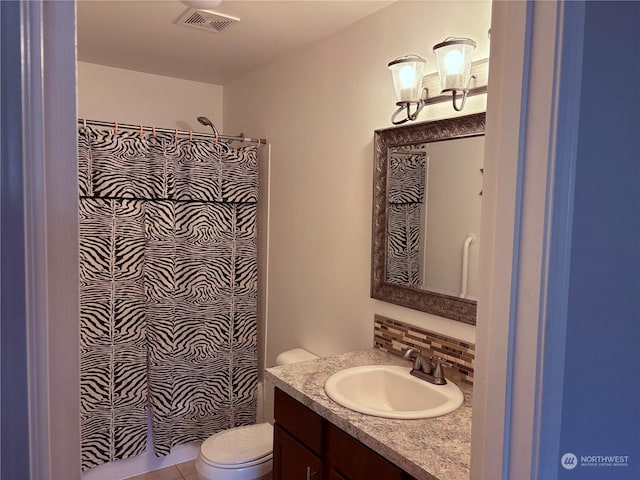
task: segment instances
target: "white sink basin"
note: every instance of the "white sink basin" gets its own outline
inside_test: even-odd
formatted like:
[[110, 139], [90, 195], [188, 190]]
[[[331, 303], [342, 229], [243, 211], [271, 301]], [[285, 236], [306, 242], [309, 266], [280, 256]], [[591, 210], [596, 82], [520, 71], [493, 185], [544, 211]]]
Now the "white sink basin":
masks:
[[332, 400], [349, 409], [362, 413], [375, 416], [400, 419], [412, 419], [429, 418], [444, 415], [453, 411], [463, 404], [463, 395], [459, 387], [447, 379], [447, 385], [435, 385], [410, 375], [408, 367], [385, 365], [371, 365], [345, 369], [331, 376], [325, 383], [325, 391]]

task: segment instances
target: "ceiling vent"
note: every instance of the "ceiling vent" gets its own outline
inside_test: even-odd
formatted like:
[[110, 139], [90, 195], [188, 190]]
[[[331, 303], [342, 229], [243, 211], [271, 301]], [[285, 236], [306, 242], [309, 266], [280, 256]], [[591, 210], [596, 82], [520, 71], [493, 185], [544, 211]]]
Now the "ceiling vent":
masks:
[[240, 21], [240, 19], [235, 17], [211, 11], [204, 10], [200, 10], [189, 8], [185, 12], [176, 22], [178, 24], [203, 30], [216, 33], [220, 33], [225, 30], [231, 25]]

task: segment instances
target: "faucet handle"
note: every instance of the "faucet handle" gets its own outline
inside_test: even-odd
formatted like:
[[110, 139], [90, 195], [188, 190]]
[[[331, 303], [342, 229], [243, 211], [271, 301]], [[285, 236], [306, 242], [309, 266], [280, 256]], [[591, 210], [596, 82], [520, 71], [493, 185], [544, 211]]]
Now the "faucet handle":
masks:
[[453, 367], [453, 364], [444, 360], [440, 357], [438, 357], [437, 362], [433, 376], [436, 384], [441, 385], [447, 384], [446, 383], [442, 367], [451, 368]]
[[433, 356], [430, 356], [425, 358], [426, 361], [427, 359], [427, 364], [428, 368], [424, 371], [428, 370], [431, 372], [433, 372], [435, 368], [435, 366], [433, 360]]
[[444, 367], [449, 368], [453, 368], [454, 366], [453, 364], [445, 360], [444, 360], [440, 357], [438, 357], [438, 364]]

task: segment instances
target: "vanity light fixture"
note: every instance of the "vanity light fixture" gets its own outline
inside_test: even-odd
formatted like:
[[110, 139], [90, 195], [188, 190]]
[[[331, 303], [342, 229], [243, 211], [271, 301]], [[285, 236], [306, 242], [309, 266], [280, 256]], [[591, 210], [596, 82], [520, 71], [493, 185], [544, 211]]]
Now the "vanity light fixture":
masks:
[[472, 62], [471, 54], [478, 44], [472, 39], [450, 37], [433, 47], [438, 62], [438, 71], [422, 76], [427, 60], [415, 54], [402, 56], [389, 62], [388, 67], [392, 74], [398, 109], [393, 113], [391, 120], [394, 125], [416, 120], [421, 110], [428, 105], [450, 101], [453, 95], [453, 108], [457, 111], [462, 111], [468, 96], [487, 93], [488, 69], [488, 58]]
[[[397, 100], [396, 105], [399, 107], [392, 116], [392, 124], [397, 125], [402, 124], [408, 121], [416, 120], [419, 113], [426, 103], [427, 97], [427, 91], [421, 84], [426, 60], [420, 56], [411, 54], [394, 59], [387, 65], [392, 74], [393, 82]], [[396, 117], [404, 111], [407, 117], [396, 121]], [[412, 106], [414, 110], [412, 114]]]
[[[472, 62], [471, 55], [477, 44], [474, 40], [467, 38], [461, 38], [449, 37], [442, 42], [435, 45], [432, 50], [436, 53], [441, 89], [441, 93], [452, 92], [453, 97], [453, 106], [454, 110], [459, 111], [463, 110], [470, 87]], [[461, 101], [458, 105], [457, 100], [461, 95]]]

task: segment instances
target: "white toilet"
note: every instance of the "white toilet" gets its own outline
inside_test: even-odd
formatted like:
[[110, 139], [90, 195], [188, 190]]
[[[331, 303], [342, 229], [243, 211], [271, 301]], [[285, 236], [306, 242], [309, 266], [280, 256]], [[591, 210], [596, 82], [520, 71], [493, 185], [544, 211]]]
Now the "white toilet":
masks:
[[[202, 443], [196, 462], [196, 469], [201, 480], [265, 480], [271, 478], [272, 467], [273, 427], [268, 423], [261, 423], [253, 425], [234, 428], [213, 435]], [[281, 365], [319, 358], [304, 349], [295, 349], [280, 353], [276, 359], [276, 365]]]

